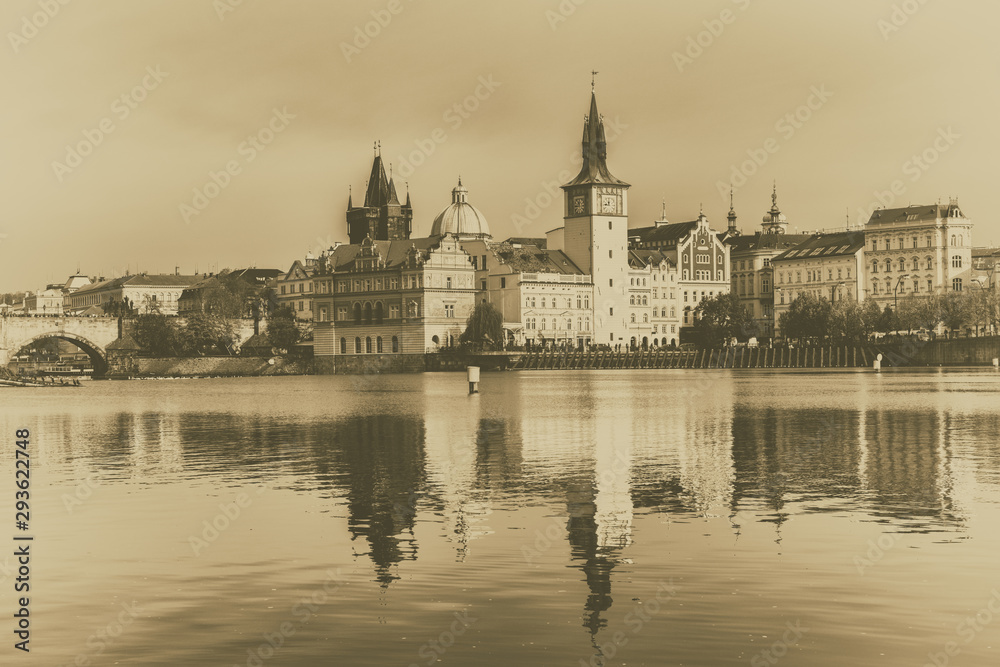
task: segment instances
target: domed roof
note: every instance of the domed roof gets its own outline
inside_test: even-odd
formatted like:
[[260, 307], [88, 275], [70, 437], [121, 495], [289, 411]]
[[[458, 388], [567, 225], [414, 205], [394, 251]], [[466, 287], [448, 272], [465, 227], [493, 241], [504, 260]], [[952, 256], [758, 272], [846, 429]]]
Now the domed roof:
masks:
[[459, 179], [458, 185], [452, 190], [452, 203], [437, 216], [432, 225], [431, 236], [441, 236], [447, 234], [452, 234], [459, 238], [492, 238], [486, 218], [482, 212], [468, 202], [468, 190], [464, 187]]

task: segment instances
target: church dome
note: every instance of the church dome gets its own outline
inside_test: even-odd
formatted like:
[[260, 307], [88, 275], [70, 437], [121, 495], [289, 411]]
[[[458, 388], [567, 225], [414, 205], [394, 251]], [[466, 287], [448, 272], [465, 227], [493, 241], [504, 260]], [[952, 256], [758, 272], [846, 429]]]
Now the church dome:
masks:
[[486, 218], [482, 212], [468, 202], [468, 190], [464, 187], [459, 179], [458, 185], [452, 190], [452, 203], [437, 216], [432, 225], [431, 236], [441, 236], [447, 234], [451, 234], [459, 238], [469, 239], [474, 238], [492, 238]]

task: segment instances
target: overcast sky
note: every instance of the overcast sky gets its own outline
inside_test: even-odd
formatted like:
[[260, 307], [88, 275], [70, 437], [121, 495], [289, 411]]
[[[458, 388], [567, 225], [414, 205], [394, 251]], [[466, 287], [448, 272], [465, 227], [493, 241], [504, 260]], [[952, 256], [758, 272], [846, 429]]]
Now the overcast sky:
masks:
[[473, 204], [485, 213], [495, 237], [539, 235], [561, 224], [562, 201], [550, 202], [547, 192], [574, 167], [595, 69], [598, 101], [610, 134], [609, 163], [613, 174], [630, 183], [630, 226], [646, 225], [659, 216], [663, 199], [669, 221], [693, 220], [701, 204], [717, 229], [724, 229], [731, 180], [743, 231], [758, 229], [776, 179], [781, 209], [798, 231], [858, 224], [881, 197], [902, 206], [957, 196], [974, 223], [977, 246], [1000, 239], [990, 200], [999, 152], [997, 3], [984, 0], [695, 1], [547, 0], [464, 1], [198, 0], [4, 0], [1, 6], [3, 103], [0, 107], [0, 291], [36, 289], [81, 269], [88, 276], [252, 266], [287, 269], [293, 260], [345, 236], [348, 186], [362, 199], [376, 139], [394, 170], [401, 197], [408, 181], [414, 208], [414, 236], [426, 235], [460, 174]]

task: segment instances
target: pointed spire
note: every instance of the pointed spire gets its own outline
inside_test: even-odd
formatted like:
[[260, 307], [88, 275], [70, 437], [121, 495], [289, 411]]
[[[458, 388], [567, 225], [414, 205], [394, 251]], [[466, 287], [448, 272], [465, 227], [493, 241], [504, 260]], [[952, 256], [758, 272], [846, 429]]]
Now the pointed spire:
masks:
[[[373, 161], [372, 169], [367, 186], [367, 190], [364, 205], [366, 207], [378, 207], [386, 205], [389, 200], [389, 182], [380, 155], [376, 154]], [[377, 153], [379, 150], [379, 145], [377, 141], [375, 146]]]
[[596, 94], [592, 92], [589, 114], [585, 116], [583, 133], [582, 152], [583, 164], [577, 177], [567, 185], [592, 184], [607, 184], [625, 186], [629, 185], [611, 175], [606, 162], [607, 154], [607, 143], [603, 120], [599, 113], [596, 101]]
[[735, 211], [734, 204], [734, 190], [731, 185], [730, 198], [731, 202], [731, 206], [727, 217], [728, 221], [728, 227], [730, 232], [735, 233], [737, 230], [736, 226], [737, 220], [737, 215]]
[[411, 205], [408, 180], [406, 183], [406, 202], [405, 206], [409, 208]]
[[352, 186], [349, 185], [349, 200], [347, 205], [347, 209], [350, 210], [353, 208], [352, 199]]

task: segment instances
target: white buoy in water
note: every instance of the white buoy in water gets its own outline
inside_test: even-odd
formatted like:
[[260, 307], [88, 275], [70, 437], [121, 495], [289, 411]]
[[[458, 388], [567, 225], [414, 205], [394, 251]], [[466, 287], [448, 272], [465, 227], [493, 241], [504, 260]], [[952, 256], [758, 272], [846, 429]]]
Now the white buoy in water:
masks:
[[881, 363], [883, 356], [880, 352], [876, 358], [873, 364], [873, 367], [875, 371], [880, 371], [881, 369]]
[[996, 358], [992, 358], [992, 364], [994, 368], [1000, 368], [1000, 359]]
[[469, 384], [469, 393], [470, 395], [479, 393], [480, 368], [476, 366], [467, 366], [467, 377]]

